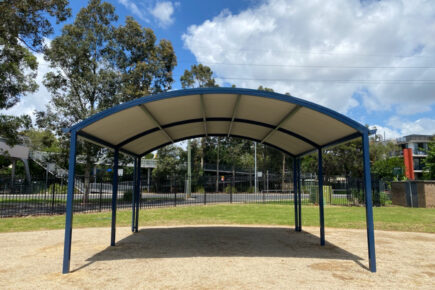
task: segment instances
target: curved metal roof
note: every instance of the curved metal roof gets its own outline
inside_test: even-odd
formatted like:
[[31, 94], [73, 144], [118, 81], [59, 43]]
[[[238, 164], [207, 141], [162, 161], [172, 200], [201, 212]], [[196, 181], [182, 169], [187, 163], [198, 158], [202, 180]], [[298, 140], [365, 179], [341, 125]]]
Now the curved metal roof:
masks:
[[293, 156], [299, 156], [316, 149], [355, 138], [368, 131], [365, 126], [337, 112], [314, 103], [290, 96], [264, 91], [236, 88], [203, 88], [197, 89], [180, 90], [144, 97], [127, 102], [96, 114], [66, 130], [66, 132], [76, 131], [81, 138], [134, 155], [140, 156], [171, 143], [191, 138], [205, 136], [232, 136], [250, 139], [275, 147]]

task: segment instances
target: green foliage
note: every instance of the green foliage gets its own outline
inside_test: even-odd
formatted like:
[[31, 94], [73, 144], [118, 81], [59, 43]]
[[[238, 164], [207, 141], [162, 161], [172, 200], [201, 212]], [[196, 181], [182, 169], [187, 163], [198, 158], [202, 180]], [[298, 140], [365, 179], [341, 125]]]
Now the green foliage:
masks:
[[128, 190], [124, 192], [123, 197], [123, 201], [131, 202], [133, 198], [133, 192], [132, 190]]
[[31, 129], [24, 132], [24, 135], [30, 139], [30, 142], [33, 150], [36, 150], [50, 152], [60, 152], [59, 143], [56, 137], [52, 132], [48, 130], [35, 129]]
[[49, 185], [48, 192], [49, 194], [53, 193], [53, 189], [55, 194], [66, 194], [67, 192], [67, 186], [68, 185], [64, 184], [63, 185], [56, 183]]
[[177, 63], [176, 58], [171, 42], [162, 39], [156, 46], [156, 37], [151, 29], [144, 28], [131, 17], [127, 17], [125, 26], [121, 26], [114, 30], [115, 39], [113, 41], [116, 48], [112, 55], [118, 67], [122, 74], [121, 80], [122, 84], [122, 96], [121, 101], [125, 102], [133, 99], [151, 94], [159, 93], [170, 89], [173, 81], [172, 72]]
[[203, 186], [197, 186], [194, 191], [194, 192], [199, 193], [205, 193], [205, 190]]
[[355, 189], [351, 191], [352, 195], [357, 203], [357, 204], [361, 205], [364, 204], [365, 200], [365, 196], [364, 191], [360, 190], [357, 190]]
[[227, 185], [224, 190], [226, 194], [227, 193], [237, 193], [237, 190], [235, 186]]
[[5, 138], [6, 142], [11, 146], [12, 146], [21, 142], [21, 134], [17, 133], [31, 127], [31, 118], [27, 115], [23, 115], [18, 117], [16, 116], [12, 116], [0, 114], [0, 131], [1, 137]]
[[184, 74], [180, 77], [180, 81], [183, 88], [188, 88], [201, 87], [199, 88], [208, 87], [218, 87], [213, 76], [213, 71], [207, 66], [200, 64], [196, 65], [192, 65], [190, 70], [185, 70]]
[[428, 144], [428, 153], [427, 151], [428, 156], [425, 159], [425, 170], [427, 171], [425, 174], [425, 179], [434, 180], [435, 180], [435, 141], [433, 142]]
[[[374, 162], [372, 166], [372, 172], [376, 174], [379, 177], [383, 179], [389, 180], [393, 180], [395, 178], [402, 178], [404, 170], [403, 169], [404, 165], [403, 164], [403, 158], [399, 157], [391, 157], [387, 159], [380, 159]], [[397, 168], [401, 168], [402, 170], [400, 171], [403, 173], [398, 175], [398, 176], [394, 174], [394, 169]]]
[[[68, 1], [64, 0], [39, 0], [31, 1], [18, 0], [14, 1], [0, 1], [0, 109], [6, 109], [10, 108], [19, 102], [20, 98], [25, 94], [36, 91], [38, 87], [35, 81], [38, 65], [36, 57], [29, 50], [41, 52], [43, 47], [43, 38], [51, 34], [54, 30], [46, 16], [55, 17], [58, 23], [65, 20], [70, 14], [70, 9], [67, 8]], [[26, 116], [17, 117], [0, 114], [0, 132], [10, 145], [14, 145], [19, 143], [18, 132], [30, 128], [30, 118]]]

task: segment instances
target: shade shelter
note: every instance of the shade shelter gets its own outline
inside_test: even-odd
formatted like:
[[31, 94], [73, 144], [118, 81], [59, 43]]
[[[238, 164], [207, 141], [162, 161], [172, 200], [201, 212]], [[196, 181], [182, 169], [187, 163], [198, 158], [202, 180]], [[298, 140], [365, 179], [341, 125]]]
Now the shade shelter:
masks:
[[369, 151], [369, 129], [355, 121], [339, 113], [314, 103], [286, 95], [257, 90], [234, 88], [202, 88], [173, 91], [132, 100], [96, 114], [66, 130], [70, 135], [70, 149], [63, 270], [63, 274], [69, 272], [70, 264], [76, 149], [77, 137], [114, 150], [111, 245], [115, 246], [116, 220], [116, 207], [118, 183], [118, 157], [120, 152], [130, 155], [135, 158], [135, 187], [132, 208], [132, 231], [137, 233], [138, 225], [140, 174], [140, 163], [141, 157], [159, 148], [175, 142], [187, 139], [206, 136], [229, 136], [245, 138], [275, 147], [292, 157], [294, 162], [294, 186], [295, 230], [301, 232], [301, 198], [300, 173], [300, 157], [317, 150], [318, 158], [320, 235], [320, 244], [325, 245], [322, 170], [322, 149], [357, 138], [362, 138], [364, 171], [364, 183], [366, 199], [366, 212], [369, 264], [372, 272], [376, 271]]

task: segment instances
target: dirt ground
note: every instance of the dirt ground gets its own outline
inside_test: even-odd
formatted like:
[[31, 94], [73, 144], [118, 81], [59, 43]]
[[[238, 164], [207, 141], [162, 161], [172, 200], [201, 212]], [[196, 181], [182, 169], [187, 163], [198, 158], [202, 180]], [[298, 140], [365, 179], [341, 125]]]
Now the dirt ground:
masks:
[[109, 247], [110, 228], [73, 229], [73, 241], [71, 266], [72, 274], [61, 275], [64, 234], [62, 230], [0, 234], [0, 289], [20, 289], [73, 288], [77, 289], [136, 288], [165, 289], [184, 288], [220, 289], [227, 288], [241, 288], [245, 289], [272, 288], [420, 288], [435, 289], [435, 234], [375, 231], [378, 272], [374, 274], [368, 271], [366, 234], [364, 230], [326, 229], [327, 246], [319, 246], [318, 228], [304, 228], [300, 234], [286, 227], [244, 226], [208, 226], [164, 227], [142, 228], [139, 233], [132, 234], [129, 228], [117, 228], [117, 247]]

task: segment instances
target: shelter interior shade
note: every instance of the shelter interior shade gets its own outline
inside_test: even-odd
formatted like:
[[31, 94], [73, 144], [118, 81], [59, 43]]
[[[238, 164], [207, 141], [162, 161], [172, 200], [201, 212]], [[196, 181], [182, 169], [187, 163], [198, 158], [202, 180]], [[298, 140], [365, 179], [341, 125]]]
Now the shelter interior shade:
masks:
[[[208, 94], [194, 94], [147, 101], [145, 96], [143, 103], [111, 114], [92, 123], [80, 130], [89, 135], [138, 155], [142, 155], [162, 145], [194, 136], [209, 135], [225, 135], [229, 133], [233, 136], [243, 137], [265, 142], [295, 156], [357, 132], [357, 130], [341, 121], [321, 112], [305, 107], [297, 108], [298, 105], [290, 101], [274, 99], [246, 94], [216, 93]], [[204, 126], [204, 115], [206, 119]]]

